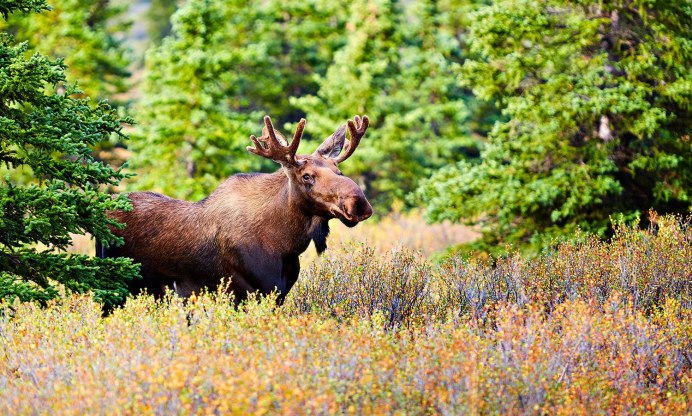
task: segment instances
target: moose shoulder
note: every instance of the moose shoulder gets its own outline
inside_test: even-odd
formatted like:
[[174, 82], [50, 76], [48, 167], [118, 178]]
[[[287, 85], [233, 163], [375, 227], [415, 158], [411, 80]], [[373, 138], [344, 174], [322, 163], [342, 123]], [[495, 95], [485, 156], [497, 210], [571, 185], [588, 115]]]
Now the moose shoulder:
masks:
[[[134, 209], [128, 212], [118, 211], [109, 214], [126, 225], [123, 229], [113, 231], [124, 239], [124, 245], [117, 247], [97, 247], [97, 254], [106, 257], [129, 257], [141, 264], [142, 279], [132, 282], [131, 292], [143, 289], [160, 297], [168, 286], [184, 298], [204, 287], [215, 288], [224, 277], [231, 277], [231, 288], [237, 300], [243, 300], [249, 292], [269, 293], [277, 289], [281, 302], [295, 282], [300, 271], [299, 256], [313, 240], [319, 253], [326, 249], [326, 238], [329, 232], [328, 221], [334, 217], [350, 227], [372, 216], [372, 208], [362, 191], [353, 180], [342, 175], [337, 166], [355, 151], [368, 126], [368, 117], [357, 117], [343, 125], [324, 141], [312, 155], [296, 155], [306, 120], [301, 119], [290, 144], [273, 126], [267, 115], [262, 137], [250, 136], [255, 147], [248, 147], [249, 152], [279, 162], [281, 168], [273, 174], [254, 173], [234, 175], [221, 184], [210, 196], [196, 203], [178, 200], [153, 192], [136, 192], [128, 194]], [[350, 140], [345, 139], [348, 128]]]

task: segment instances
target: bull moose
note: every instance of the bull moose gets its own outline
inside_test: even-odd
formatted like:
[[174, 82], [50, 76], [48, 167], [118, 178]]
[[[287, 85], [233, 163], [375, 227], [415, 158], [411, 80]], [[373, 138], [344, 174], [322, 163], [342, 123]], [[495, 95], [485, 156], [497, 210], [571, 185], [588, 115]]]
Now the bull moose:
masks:
[[[299, 257], [313, 240], [318, 253], [325, 251], [330, 219], [337, 218], [349, 228], [372, 216], [372, 208], [363, 192], [353, 180], [343, 175], [337, 166], [352, 155], [368, 127], [368, 118], [356, 116], [340, 127], [310, 155], [296, 155], [305, 125], [305, 119], [301, 119], [290, 144], [273, 126], [269, 116], [265, 116], [262, 137], [249, 136], [254, 146], [247, 146], [248, 152], [278, 162], [282, 167], [274, 173], [237, 174], [228, 178], [209, 196], [196, 203], [174, 199], [154, 192], [132, 192], [128, 196], [134, 208], [130, 212], [114, 211], [109, 214], [126, 226], [114, 233], [124, 238], [124, 244], [118, 247], [97, 245], [97, 254], [102, 257], [129, 257], [141, 265], [141, 278], [132, 282], [130, 289], [133, 293], [145, 289], [156, 296], [162, 296], [167, 287], [186, 298], [204, 287], [215, 288], [224, 277], [231, 278], [230, 287], [238, 302], [246, 297], [248, 292], [267, 294], [276, 289], [280, 303], [297, 280], [300, 268]], [[351, 139], [346, 139], [347, 128]]]

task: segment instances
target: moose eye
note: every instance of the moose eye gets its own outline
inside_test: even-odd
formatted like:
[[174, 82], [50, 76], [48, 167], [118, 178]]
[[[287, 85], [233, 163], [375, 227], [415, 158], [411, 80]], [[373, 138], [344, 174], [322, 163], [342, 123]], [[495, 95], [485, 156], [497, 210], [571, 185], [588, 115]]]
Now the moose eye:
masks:
[[302, 178], [303, 178], [304, 181], [308, 182], [313, 178], [308, 174], [304, 174]]

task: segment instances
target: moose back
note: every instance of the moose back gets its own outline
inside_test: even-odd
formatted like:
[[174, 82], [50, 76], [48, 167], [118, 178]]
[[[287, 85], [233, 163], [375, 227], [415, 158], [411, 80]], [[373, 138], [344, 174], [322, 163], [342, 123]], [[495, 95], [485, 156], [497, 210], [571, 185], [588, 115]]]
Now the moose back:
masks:
[[[368, 118], [357, 116], [338, 129], [322, 143], [314, 153], [307, 155], [296, 155], [306, 120], [301, 119], [290, 144], [272, 125], [270, 118], [265, 116], [262, 137], [250, 136], [253, 146], [247, 146], [249, 152], [279, 163], [282, 167], [275, 173], [236, 174], [225, 181], [208, 197], [195, 203], [174, 199], [154, 192], [135, 192], [128, 195], [133, 207], [130, 212], [117, 211], [109, 213], [126, 227], [113, 232], [124, 238], [124, 245], [117, 247], [104, 247], [97, 243], [97, 254], [102, 257], [129, 257], [141, 265], [142, 278], [131, 282], [131, 292], [135, 293], [143, 289], [159, 297], [168, 288], [186, 298], [204, 287], [214, 289], [223, 278], [231, 278], [230, 288], [238, 301], [246, 298], [248, 291], [266, 294], [277, 290], [280, 303], [297, 280], [300, 268], [299, 257], [313, 240], [319, 253], [325, 251], [330, 219], [337, 218], [350, 228], [372, 215], [372, 208], [362, 191], [353, 180], [341, 174], [338, 165], [352, 155], [368, 127]], [[346, 129], [351, 137], [346, 140]]]

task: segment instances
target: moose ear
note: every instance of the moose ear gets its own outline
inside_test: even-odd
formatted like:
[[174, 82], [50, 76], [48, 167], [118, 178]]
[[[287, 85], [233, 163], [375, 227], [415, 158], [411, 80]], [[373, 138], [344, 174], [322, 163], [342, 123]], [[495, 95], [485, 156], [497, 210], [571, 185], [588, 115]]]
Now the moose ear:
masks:
[[319, 155], [325, 158], [334, 158], [338, 156], [344, 146], [346, 128], [346, 124], [343, 124], [330, 136], [322, 143], [314, 153], [314, 154]]

